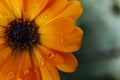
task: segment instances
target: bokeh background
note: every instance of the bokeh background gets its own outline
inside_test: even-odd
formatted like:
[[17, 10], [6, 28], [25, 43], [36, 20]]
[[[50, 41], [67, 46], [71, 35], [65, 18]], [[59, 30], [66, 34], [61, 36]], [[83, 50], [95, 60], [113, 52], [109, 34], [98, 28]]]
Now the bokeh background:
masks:
[[78, 60], [79, 64], [79, 65], [76, 71], [72, 73], [68, 73], [60, 72], [61, 80], [120, 80], [120, 0], [80, 0], [83, 6], [84, 10], [84, 11], [81, 17], [77, 20], [76, 24], [82, 28], [84, 32], [84, 38], [83, 36], [82, 46], [80, 50], [74, 53]]

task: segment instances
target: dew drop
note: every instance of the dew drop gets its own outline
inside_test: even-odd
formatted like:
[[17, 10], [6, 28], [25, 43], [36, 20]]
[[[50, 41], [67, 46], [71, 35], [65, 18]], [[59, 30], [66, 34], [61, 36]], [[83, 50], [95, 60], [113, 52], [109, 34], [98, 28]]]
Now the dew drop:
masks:
[[36, 69], [35, 67], [34, 72], [37, 72], [37, 68]]
[[44, 60], [41, 60], [39, 64], [42, 66], [45, 64]]
[[41, 63], [42, 67], [44, 65], [44, 61], [42, 61]]
[[64, 34], [64, 32], [61, 32], [60, 35], [63, 36]]
[[24, 71], [24, 75], [28, 74], [30, 72], [29, 69], [27, 69]]
[[40, 5], [37, 4], [34, 6], [38, 7]]
[[68, 47], [64, 47], [64, 50], [69, 51], [69, 48]]
[[65, 41], [64, 38], [61, 38], [60, 41], [63, 42]]
[[[19, 11], [19, 7], [16, 7], [16, 11]], [[15, 12], [16, 14], [18, 13], [16, 12]]]
[[53, 53], [49, 55], [48, 58], [51, 59], [55, 57], [55, 53], [54, 55]]
[[7, 56], [5, 56], [4, 55], [3, 60], [6, 60], [7, 58]]
[[47, 16], [44, 16], [44, 18], [47, 18]]
[[50, 32], [50, 36], [51, 35], [54, 33]]
[[22, 78], [17, 78], [17, 80], [22, 80]]
[[33, 13], [30, 15], [34, 16], [36, 14]]
[[9, 73], [10, 78], [14, 78], [15, 76], [16, 75], [12, 72]]

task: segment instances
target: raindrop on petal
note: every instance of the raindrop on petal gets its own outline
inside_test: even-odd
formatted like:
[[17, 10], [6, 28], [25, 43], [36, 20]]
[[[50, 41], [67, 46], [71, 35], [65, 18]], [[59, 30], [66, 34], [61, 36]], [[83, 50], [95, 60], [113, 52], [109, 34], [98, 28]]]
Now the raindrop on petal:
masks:
[[49, 55], [48, 58], [51, 59], [55, 57], [55, 53], [54, 55], [53, 53]]
[[37, 68], [36, 69], [35, 67], [34, 72], [37, 72]]
[[36, 14], [32, 13], [30, 14], [33, 16]]
[[54, 34], [52, 33], [54, 32], [50, 32], [50, 35]]
[[22, 80], [22, 78], [17, 78], [17, 80]]
[[4, 56], [3, 59], [6, 60], [7, 58], [7, 56]]
[[47, 18], [49, 16], [44, 16], [44, 18]]
[[64, 34], [64, 32], [61, 32], [60, 35], [63, 36]]
[[42, 67], [45, 63], [43, 59], [41, 59], [41, 61], [39, 63]]
[[28, 74], [30, 72], [29, 69], [25, 69], [27, 70], [24, 70], [24, 75]]
[[38, 7], [40, 5], [37, 4], [34, 6]]
[[42, 61], [41, 63], [42, 67], [44, 65], [44, 61]]
[[63, 38], [61, 38], [60, 41], [63, 42], [66, 40]]
[[12, 72], [9, 73], [10, 78], [14, 78], [15, 76], [16, 75]]

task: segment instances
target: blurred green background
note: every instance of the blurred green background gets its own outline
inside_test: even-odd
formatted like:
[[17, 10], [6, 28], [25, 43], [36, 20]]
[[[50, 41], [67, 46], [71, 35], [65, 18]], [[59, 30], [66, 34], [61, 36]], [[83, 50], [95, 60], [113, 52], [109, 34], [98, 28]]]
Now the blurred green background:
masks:
[[120, 80], [120, 0], [80, 0], [83, 6], [84, 10], [83, 14], [82, 15], [77, 21], [77, 25], [81, 27], [83, 29], [84, 33], [83, 41], [82, 42], [82, 46], [80, 50], [74, 53], [77, 58], [79, 63], [79, 65], [76, 71], [72, 73], [68, 73], [60, 72], [61, 80]]

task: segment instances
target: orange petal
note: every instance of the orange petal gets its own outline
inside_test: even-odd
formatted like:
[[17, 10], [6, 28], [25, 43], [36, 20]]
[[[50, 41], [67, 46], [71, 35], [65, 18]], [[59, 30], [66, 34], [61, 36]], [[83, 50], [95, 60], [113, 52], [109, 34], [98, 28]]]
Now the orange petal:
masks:
[[53, 65], [62, 64], [64, 61], [63, 57], [56, 52], [47, 48], [43, 46], [38, 46], [39, 53], [43, 56], [45, 60], [52, 63]]
[[64, 17], [56, 19], [51, 22], [47, 23], [46, 25], [40, 26], [39, 31], [39, 32], [41, 35], [44, 34], [48, 34], [49, 36], [49, 34], [53, 35], [51, 34], [56, 35], [60, 35], [65, 34], [65, 35], [70, 33], [74, 31], [75, 27], [74, 21], [70, 18], [66, 17]]
[[63, 10], [67, 3], [67, 0], [49, 0], [48, 4], [45, 8], [40, 14], [35, 21], [38, 25], [40, 25], [44, 24], [49, 21], [56, 16]]
[[44, 53], [40, 53], [37, 48], [34, 48], [34, 56], [36, 59], [40, 69], [42, 80], [60, 80], [59, 75], [54, 65], [53, 65], [49, 63], [43, 58], [41, 54], [45, 54]]
[[57, 68], [62, 71], [67, 72], [71, 72], [75, 71], [77, 66], [78, 66], [78, 63], [74, 55], [70, 53], [64, 53], [62, 52], [60, 53], [63, 57], [65, 62], [64, 63], [60, 65], [56, 65]]
[[38, 63], [38, 61], [35, 55], [35, 53], [32, 53], [31, 58], [32, 63], [34, 68], [33, 67], [34, 71], [34, 80], [42, 80], [40, 69]]
[[76, 20], [82, 13], [83, 11], [82, 6], [80, 2], [81, 1], [73, 0], [71, 2], [70, 0], [65, 8], [57, 17], [63, 17], [68, 16], [66, 17], [71, 17]]
[[[11, 55], [7, 58], [7, 59], [5, 64], [2, 68], [0, 72], [0, 76], [1, 80], [8, 80], [12, 78], [13, 80], [16, 74], [15, 72], [18, 70], [17, 68], [20, 60], [20, 56], [18, 57]], [[11, 54], [12, 54], [12, 53], [11, 52]]]
[[[14, 58], [13, 57], [12, 58], [10, 57], [9, 59], [6, 60], [6, 62], [5, 62], [4, 66], [2, 66], [2, 70], [0, 70], [0, 78], [1, 78], [1, 80], [9, 80], [10, 79], [10, 77], [14, 77], [15, 74], [13, 72], [9, 72], [10, 70], [9, 69], [10, 69], [11, 65], [14, 62]], [[8, 78], [7, 76], [9, 76]], [[9, 72], [9, 73], [8, 72]], [[9, 75], [10, 75], [10, 76]]]
[[0, 44], [2, 44], [6, 43], [5, 40], [5, 38], [1, 37], [0, 38]]
[[57, 69], [55, 68], [56, 67], [51, 64], [47, 62], [46, 61], [44, 65], [40, 65], [41, 74], [42, 78], [42, 80], [60, 80], [60, 79]]
[[20, 52], [18, 53], [14, 52], [16, 53], [11, 53], [11, 55], [7, 58], [6, 62], [2, 68], [0, 72], [0, 76], [1, 80], [22, 80], [20, 79], [25, 80], [33, 80], [33, 71], [31, 66], [32, 66], [30, 59], [30, 57], [28, 53], [29, 52], [25, 52], [21, 53]]
[[22, 8], [22, 0], [5, 0], [8, 6], [12, 12], [15, 16], [17, 18], [21, 18], [22, 16], [21, 12]]
[[17, 76], [15, 77], [17, 78], [21, 78], [23, 80], [34, 80], [34, 74], [33, 65], [31, 61], [30, 53], [27, 51], [25, 51], [21, 54], [23, 54], [21, 59], [21, 63], [19, 65], [19, 69], [21, 66], [21, 70], [19, 72], [21, 73]]
[[8, 47], [8, 45], [4, 43], [5, 44], [0, 44], [0, 50], [4, 50], [4, 48]]
[[82, 38], [83, 32], [81, 29], [76, 27], [76, 29], [71, 33], [67, 35], [60, 35], [62, 36], [58, 35], [50, 35], [52, 34], [46, 35], [41, 35], [40, 37], [40, 41], [42, 45], [46, 46], [55, 50], [57, 50], [67, 52], [72, 52], [78, 50], [80, 47]]
[[5, 35], [5, 31], [6, 29], [2, 26], [0, 26], [0, 37], [3, 37]]
[[35, 56], [38, 63], [39, 64], [41, 65], [44, 64], [44, 58], [43, 58], [41, 53], [39, 52], [38, 48], [34, 47], [34, 52], [33, 50], [34, 54], [34, 58]]
[[0, 71], [6, 63], [6, 60], [8, 60], [8, 57], [11, 56], [11, 52], [12, 52], [11, 48], [5, 46], [5, 44], [0, 44]]
[[46, 5], [48, 1], [49, 0], [23, 0], [23, 14], [24, 18], [25, 18], [31, 21], [32, 20], [39, 14]]
[[0, 44], [6, 43], [5, 40], [5, 32], [6, 28], [2, 26], [0, 26]]
[[13, 14], [9, 9], [6, 3], [5, 4], [5, 0], [0, 0], [0, 18], [1, 22], [0, 20], [0, 25], [5, 26], [7, 26], [9, 22], [13, 21], [15, 18], [13, 15]]

